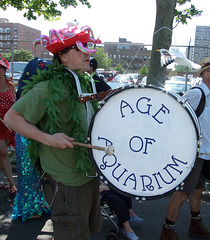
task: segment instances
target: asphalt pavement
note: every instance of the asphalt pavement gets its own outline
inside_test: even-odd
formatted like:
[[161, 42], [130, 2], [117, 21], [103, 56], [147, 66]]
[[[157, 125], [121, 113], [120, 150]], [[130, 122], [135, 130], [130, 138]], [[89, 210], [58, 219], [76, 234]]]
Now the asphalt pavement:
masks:
[[[53, 230], [50, 216], [45, 215], [39, 219], [33, 220], [28, 220], [24, 222], [20, 219], [12, 221], [11, 216], [13, 201], [9, 196], [8, 190], [0, 190], [0, 240], [51, 240], [53, 235], [52, 234]], [[159, 240], [163, 222], [165, 219], [166, 207], [171, 196], [167, 196], [162, 198], [140, 202], [133, 200], [133, 208], [136, 214], [145, 220], [141, 224], [131, 223], [132, 228], [141, 240]], [[192, 240], [188, 234], [189, 218], [190, 214], [188, 202], [186, 202], [182, 207], [175, 229], [179, 235], [180, 240]], [[210, 192], [206, 191], [203, 195], [201, 213], [202, 218], [205, 225], [210, 228]], [[105, 240], [109, 231], [115, 228], [109, 219], [102, 217], [102, 229], [100, 233], [91, 237], [91, 240]], [[7, 182], [2, 172], [0, 170], [0, 181]], [[17, 176], [15, 168], [13, 168], [13, 177], [17, 183]], [[121, 240], [126, 239], [120, 234], [118, 239]], [[197, 240], [201, 240], [200, 238], [196, 238]]]

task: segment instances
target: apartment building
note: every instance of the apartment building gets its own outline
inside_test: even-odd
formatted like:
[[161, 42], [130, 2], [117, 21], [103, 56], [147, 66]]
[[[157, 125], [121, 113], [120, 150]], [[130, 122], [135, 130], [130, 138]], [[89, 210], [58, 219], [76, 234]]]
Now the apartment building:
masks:
[[194, 62], [199, 63], [203, 58], [208, 57], [210, 56], [210, 26], [196, 26], [195, 39], [194, 57]]
[[129, 41], [128, 42], [126, 38], [119, 38], [119, 42], [105, 42], [104, 45], [104, 53], [108, 53], [108, 57], [112, 60], [112, 67], [114, 67], [118, 64], [119, 64], [125, 69], [127, 73], [138, 73], [142, 66], [144, 66], [145, 65], [148, 69], [150, 65], [151, 51], [152, 50], [147, 50], [143, 44], [141, 43], [133, 43]]
[[48, 51], [44, 50], [46, 49], [41, 49], [41, 47], [39, 44], [36, 48], [36, 53], [33, 48], [33, 44], [32, 44], [35, 39], [39, 39], [41, 35], [41, 31], [27, 26], [19, 23], [10, 23], [8, 19], [4, 18], [0, 18], [0, 53], [3, 52], [7, 53], [11, 51], [12, 50], [19, 50], [23, 49], [26, 50], [31, 51], [34, 56], [40, 57], [44, 57], [44, 55], [48, 55]]

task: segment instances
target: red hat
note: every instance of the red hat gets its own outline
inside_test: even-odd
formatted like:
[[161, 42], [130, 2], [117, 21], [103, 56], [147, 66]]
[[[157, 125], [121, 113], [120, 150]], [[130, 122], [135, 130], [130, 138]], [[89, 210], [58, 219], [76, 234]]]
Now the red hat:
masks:
[[9, 70], [9, 64], [7, 60], [1, 56], [1, 53], [0, 55], [0, 65], [4, 67]]
[[72, 23], [66, 23], [68, 24], [68, 28], [56, 30], [52, 29], [49, 33], [49, 37], [45, 36], [47, 35], [43, 35], [39, 38], [41, 39], [36, 39], [33, 44], [35, 49], [36, 44], [41, 44], [46, 45], [46, 49], [52, 53], [55, 54], [66, 48], [67, 48], [76, 44], [79, 50], [88, 54], [92, 54], [97, 50], [93, 49], [89, 49], [81, 46], [84, 46], [81, 44], [91, 42], [95, 44], [101, 43], [100, 39], [94, 39], [93, 33], [91, 28], [87, 26], [85, 26], [80, 29], [77, 28], [78, 23], [76, 21]]

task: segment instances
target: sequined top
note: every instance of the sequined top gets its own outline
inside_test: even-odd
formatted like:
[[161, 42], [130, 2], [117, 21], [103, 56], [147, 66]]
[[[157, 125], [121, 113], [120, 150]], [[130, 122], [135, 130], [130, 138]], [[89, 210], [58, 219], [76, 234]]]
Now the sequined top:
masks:
[[[3, 121], [3, 119], [7, 111], [10, 109], [14, 102], [14, 97], [11, 91], [11, 87], [9, 82], [6, 78], [5, 81], [9, 89], [5, 92], [0, 92], [0, 116]], [[15, 145], [14, 142], [14, 138], [15, 134], [12, 130], [11, 132], [0, 120], [0, 139], [10, 140], [10, 144]]]

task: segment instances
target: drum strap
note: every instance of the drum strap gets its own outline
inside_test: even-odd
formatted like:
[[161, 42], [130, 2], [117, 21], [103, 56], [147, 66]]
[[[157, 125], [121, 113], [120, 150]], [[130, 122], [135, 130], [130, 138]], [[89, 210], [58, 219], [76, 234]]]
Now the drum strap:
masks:
[[100, 101], [104, 99], [106, 97], [112, 94], [118, 90], [116, 89], [109, 89], [109, 90], [95, 94], [90, 95], [86, 96], [83, 96], [78, 98], [80, 102], [85, 102], [93, 100], [97, 100]]
[[194, 88], [200, 89], [202, 93], [202, 97], [201, 98], [198, 106], [196, 110], [195, 111], [197, 117], [199, 117], [202, 113], [204, 109], [206, 101], [206, 99], [204, 91], [199, 87], [193, 87], [190, 89], [196, 89]]

